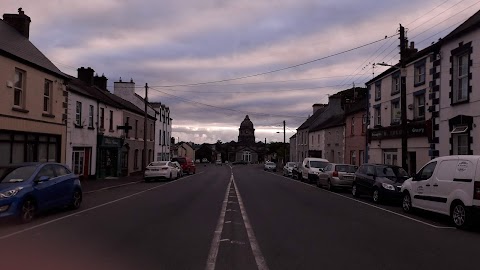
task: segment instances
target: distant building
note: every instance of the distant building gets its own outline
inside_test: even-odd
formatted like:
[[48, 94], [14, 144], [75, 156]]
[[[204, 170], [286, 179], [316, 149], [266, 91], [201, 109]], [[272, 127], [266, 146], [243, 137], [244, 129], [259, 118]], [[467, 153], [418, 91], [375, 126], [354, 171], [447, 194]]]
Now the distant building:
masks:
[[241, 161], [245, 161], [251, 163], [255, 163], [260, 162], [264, 160], [265, 150], [264, 144], [255, 142], [255, 133], [254, 125], [247, 114], [245, 118], [240, 125], [239, 131], [238, 142], [232, 142], [228, 144], [228, 149], [227, 156], [229, 162]]

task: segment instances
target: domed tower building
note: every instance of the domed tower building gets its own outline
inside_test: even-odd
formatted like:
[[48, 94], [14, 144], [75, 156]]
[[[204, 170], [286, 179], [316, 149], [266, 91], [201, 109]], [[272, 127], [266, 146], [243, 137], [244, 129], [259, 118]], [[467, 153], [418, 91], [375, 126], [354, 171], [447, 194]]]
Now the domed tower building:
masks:
[[254, 126], [248, 115], [246, 115], [244, 120], [242, 121], [240, 125], [238, 138], [238, 142], [233, 142], [229, 144], [230, 146], [228, 152], [228, 160], [231, 162], [239, 162], [241, 161], [249, 163], [255, 163], [263, 161], [265, 149], [264, 142], [255, 142], [255, 131]]
[[242, 122], [239, 129], [238, 143], [247, 145], [250, 144], [255, 144], [255, 137], [254, 132], [255, 130], [253, 124], [250, 119], [248, 115], [247, 114], [245, 118]]

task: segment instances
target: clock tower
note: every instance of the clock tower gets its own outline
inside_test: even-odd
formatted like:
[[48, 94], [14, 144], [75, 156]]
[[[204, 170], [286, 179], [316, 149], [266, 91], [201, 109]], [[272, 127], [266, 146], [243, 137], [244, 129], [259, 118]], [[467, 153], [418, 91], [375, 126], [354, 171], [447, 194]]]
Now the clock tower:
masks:
[[254, 144], [255, 142], [255, 137], [254, 132], [255, 130], [253, 124], [250, 119], [248, 115], [247, 114], [245, 118], [242, 122], [240, 126], [239, 131], [238, 141], [239, 143], [248, 144]]

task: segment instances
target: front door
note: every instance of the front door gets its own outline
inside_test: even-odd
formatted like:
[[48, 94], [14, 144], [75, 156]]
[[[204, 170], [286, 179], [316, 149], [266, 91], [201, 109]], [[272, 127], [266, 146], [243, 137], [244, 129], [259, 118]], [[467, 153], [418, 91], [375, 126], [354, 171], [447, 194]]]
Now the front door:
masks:
[[83, 149], [74, 149], [73, 153], [72, 154], [72, 165], [74, 174], [81, 176], [84, 174], [84, 168], [85, 154], [85, 150]]

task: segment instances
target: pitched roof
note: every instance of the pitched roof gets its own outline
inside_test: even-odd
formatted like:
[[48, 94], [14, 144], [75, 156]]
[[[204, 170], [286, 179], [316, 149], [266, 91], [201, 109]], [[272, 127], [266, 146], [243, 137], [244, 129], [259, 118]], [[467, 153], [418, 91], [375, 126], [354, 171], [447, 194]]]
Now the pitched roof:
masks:
[[480, 27], [480, 10], [473, 15], [469, 18], [463, 23], [443, 38], [443, 41], [452, 39], [456, 37], [472, 30], [476, 28]]
[[362, 111], [366, 111], [367, 103], [366, 105], [367, 99], [368, 98], [364, 98], [352, 104], [351, 106], [347, 107], [346, 106], [345, 115], [349, 115]]
[[309, 130], [312, 132], [321, 130], [334, 127], [340, 126], [344, 125], [345, 121], [344, 119], [345, 119], [343, 114], [337, 114], [339, 115], [335, 115], [327, 119], [311, 129]]
[[296, 129], [299, 130], [306, 129], [310, 127], [310, 126], [315, 120], [317, 118], [329, 107], [327, 106], [320, 108], [311, 116], [298, 128]]
[[12, 59], [23, 63], [48, 73], [65, 78], [64, 74], [34, 45], [30, 41], [30, 40], [21, 34], [14, 28], [7, 24], [4, 20], [0, 19], [0, 54]]

